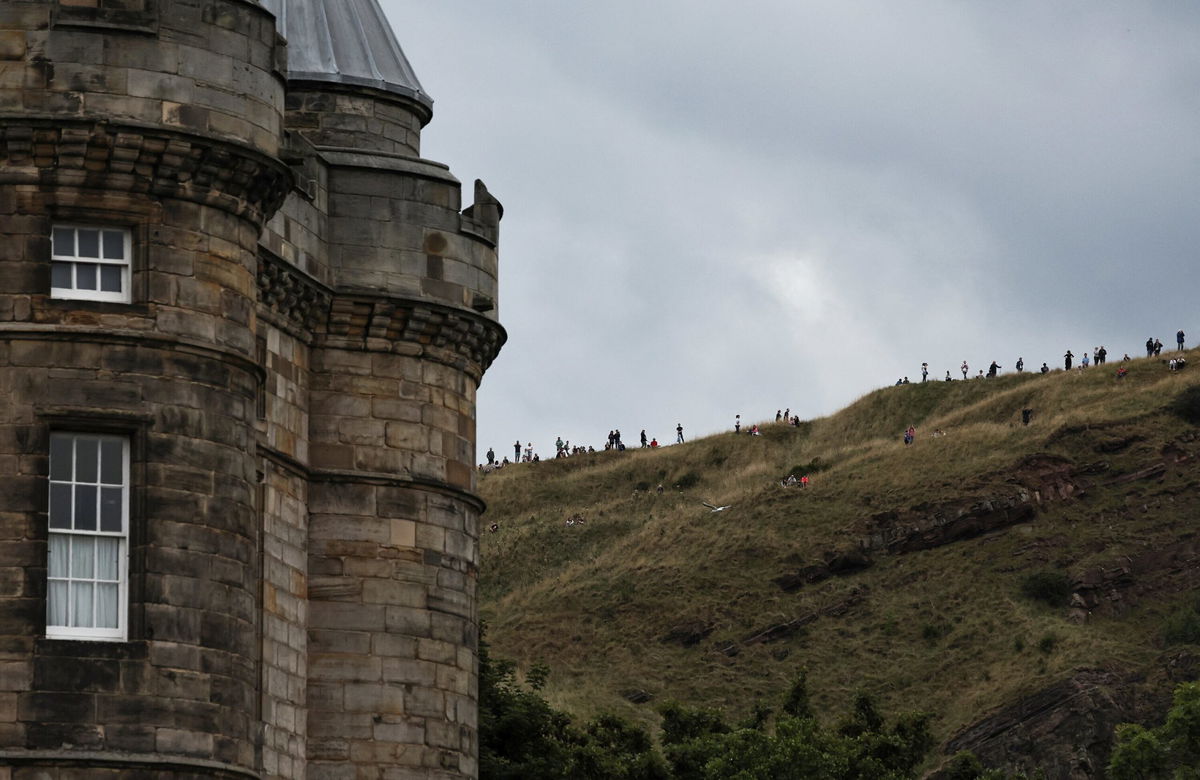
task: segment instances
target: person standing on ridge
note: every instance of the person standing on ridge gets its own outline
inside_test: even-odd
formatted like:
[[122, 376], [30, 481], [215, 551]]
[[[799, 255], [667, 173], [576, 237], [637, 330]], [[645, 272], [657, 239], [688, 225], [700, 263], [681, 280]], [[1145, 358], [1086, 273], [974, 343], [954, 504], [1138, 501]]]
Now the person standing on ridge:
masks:
[[1106, 364], [1107, 352], [1106, 348], [1101, 344], [1096, 354], [1096, 364], [1101, 365]]
[[961, 366], [961, 370], [963, 375], [963, 379], [966, 380], [968, 375], [969, 369], [967, 361], [964, 360]]
[[520, 462], [521, 443], [519, 439], [514, 443], [514, 462]]
[[488, 465], [491, 466], [495, 464], [495, 454], [493, 448], [489, 447], [489, 448], [486, 454]]
[[1024, 364], [1023, 361], [1023, 357], [1019, 357], [1015, 365], [1015, 369], [1018, 373], [1022, 373]]
[[684, 443], [683, 427], [679, 422], [676, 429], [677, 433], [677, 443]]
[[1154, 340], [1153, 347], [1154, 347], [1153, 352], [1154, 356], [1159, 356], [1161, 352], [1163, 345], [1159, 339], [1155, 338]]
[[953, 381], [949, 370], [946, 370], [945, 382], [951, 382]]
[[1148, 338], [1145, 344], [1146, 350], [1146, 356], [1148, 357], [1154, 354], [1154, 338]]
[[924, 361], [921, 365], [922, 384], [927, 381], [928, 373], [928, 363]]
[[1069, 349], [1064, 356], [1064, 369], [1068, 371], [1071, 369], [1074, 356], [1072, 352]]
[[1184, 351], [1185, 335], [1184, 331], [1181, 329], [1177, 332], [1176, 336], [1178, 348], [1178, 351]]
[[998, 372], [999, 366], [997, 362], [993, 360], [990, 365], [988, 370], [987, 377], [990, 378], [995, 378]]
[[735, 433], [740, 433], [741, 422], [740, 421], [740, 413], [735, 416], [735, 424], [734, 429]]
[[646, 433], [643, 428], [640, 433], [640, 447], [644, 448], [648, 447], [648, 441]]
[[780, 422], [782, 419], [782, 411], [778, 409], [776, 415], [775, 419], [776, 423]]
[[1047, 374], [1050, 370], [1046, 362], [1043, 362], [1042, 367], [1041, 365], [1040, 372], [1043, 374]]

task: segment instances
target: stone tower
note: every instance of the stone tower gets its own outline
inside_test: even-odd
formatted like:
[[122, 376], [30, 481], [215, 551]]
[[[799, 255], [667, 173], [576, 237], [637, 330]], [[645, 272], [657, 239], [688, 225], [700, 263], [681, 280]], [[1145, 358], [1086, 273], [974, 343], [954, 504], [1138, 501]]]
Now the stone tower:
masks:
[[505, 339], [495, 311], [499, 204], [478, 181], [472, 206], [462, 209], [460, 185], [445, 166], [419, 157], [419, 139], [433, 109], [375, 0], [6, 0], [0, 7], [0, 777], [471, 778], [476, 770], [478, 500], [474, 495], [475, 389]]

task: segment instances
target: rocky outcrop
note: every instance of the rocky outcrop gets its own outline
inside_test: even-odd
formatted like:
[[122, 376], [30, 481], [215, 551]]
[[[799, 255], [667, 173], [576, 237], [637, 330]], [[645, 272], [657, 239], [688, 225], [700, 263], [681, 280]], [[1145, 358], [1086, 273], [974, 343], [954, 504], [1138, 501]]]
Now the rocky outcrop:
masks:
[[1182, 593], [1200, 586], [1200, 539], [1188, 538], [1169, 545], [1133, 556], [1124, 556], [1109, 563], [1086, 570], [1073, 581], [1070, 618], [1076, 621], [1082, 621], [1096, 614], [1112, 616], [1123, 614], [1136, 605], [1143, 593], [1152, 592], [1158, 596], [1167, 593]]
[[1082, 669], [1068, 678], [1027, 696], [1012, 704], [959, 731], [943, 746], [946, 756], [967, 750], [973, 753], [987, 766], [1011, 772], [1040, 772], [1049, 780], [1085, 780], [1102, 777], [1111, 750], [1112, 734], [1116, 725], [1134, 719], [1134, 699], [1121, 675], [1102, 669]]
[[864, 600], [867, 588], [860, 587], [852, 590], [845, 596], [824, 607], [811, 611], [792, 620], [770, 625], [755, 631], [741, 641], [741, 645], [751, 645], [776, 641], [791, 636], [807, 625], [821, 617], [842, 615]]
[[989, 532], [1032, 520], [1036, 515], [1036, 509], [1028, 492], [1022, 490], [1009, 496], [983, 499], [968, 505], [950, 504], [933, 507], [918, 507], [902, 512], [882, 512], [868, 518], [859, 544], [864, 551], [883, 551], [895, 554], [929, 549], [978, 536]]
[[820, 582], [834, 576], [847, 576], [864, 570], [873, 565], [873, 561], [861, 550], [852, 549], [844, 551], [828, 551], [822, 556], [825, 562], [805, 566], [793, 572], [786, 573], [772, 580], [784, 591], [790, 593], [798, 590], [805, 585]]

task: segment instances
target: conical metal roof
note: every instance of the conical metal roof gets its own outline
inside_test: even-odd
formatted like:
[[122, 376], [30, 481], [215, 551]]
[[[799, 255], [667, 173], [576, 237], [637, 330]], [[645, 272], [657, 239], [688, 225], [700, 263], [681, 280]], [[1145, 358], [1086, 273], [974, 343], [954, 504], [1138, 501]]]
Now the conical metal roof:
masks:
[[260, 0], [261, 4], [276, 15], [278, 31], [288, 40], [288, 79], [295, 81], [320, 81], [372, 87], [412, 98], [431, 108], [433, 101], [423, 90], [415, 73], [403, 52], [384, 13], [377, 0]]

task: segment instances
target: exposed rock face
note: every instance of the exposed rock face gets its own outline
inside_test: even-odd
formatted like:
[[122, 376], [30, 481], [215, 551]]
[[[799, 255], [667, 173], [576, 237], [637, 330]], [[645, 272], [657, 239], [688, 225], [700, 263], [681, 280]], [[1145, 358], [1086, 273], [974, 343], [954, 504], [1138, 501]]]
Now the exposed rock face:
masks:
[[1188, 539], [1134, 556], [1124, 556], [1104, 565], [1083, 572], [1075, 581], [1071, 604], [1071, 619], [1083, 620], [1095, 614], [1119, 615], [1136, 605], [1139, 596], [1148, 591], [1158, 593], [1185, 592], [1200, 585], [1200, 539]]
[[750, 645], [771, 642], [791, 636], [807, 625], [824, 616], [838, 616], [844, 614], [865, 599], [866, 588], [855, 588], [846, 596], [824, 607], [807, 613], [789, 621], [771, 625], [756, 631], [742, 641], [742, 645]]
[[904, 512], [884, 512], [871, 516], [866, 522], [865, 533], [860, 543], [863, 550], [902, 553], [930, 549], [1031, 520], [1036, 516], [1036, 510], [1027, 491], [1020, 491], [1010, 496], [984, 499], [969, 505], [945, 505], [934, 507], [916, 507]]
[[861, 550], [848, 550], [846, 551], [829, 551], [824, 554], [825, 562], [803, 567], [796, 571], [782, 575], [772, 580], [783, 590], [790, 593], [798, 590], [805, 585], [820, 582], [833, 576], [847, 576], [864, 570], [872, 565], [873, 561]]
[[969, 749], [987, 766], [1011, 771], [1042, 772], [1048, 780], [1083, 780], [1102, 777], [1111, 749], [1112, 732], [1116, 725], [1133, 719], [1133, 701], [1120, 676], [1109, 670], [1085, 669], [1062, 681], [1029, 695], [962, 730], [946, 743], [944, 751], [948, 756]]

